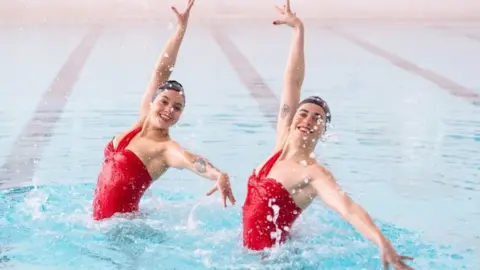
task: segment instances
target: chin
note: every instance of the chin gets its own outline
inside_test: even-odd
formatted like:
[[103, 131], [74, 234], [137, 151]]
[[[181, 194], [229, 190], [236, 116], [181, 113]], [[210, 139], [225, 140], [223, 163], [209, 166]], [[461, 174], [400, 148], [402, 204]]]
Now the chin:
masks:
[[294, 138], [295, 140], [296, 141], [303, 144], [307, 142], [309, 143], [313, 143], [317, 141], [315, 140], [318, 140], [318, 136], [317, 135], [312, 133], [308, 134], [306, 134], [297, 130], [294, 134]]
[[160, 119], [155, 119], [155, 120], [150, 122], [151, 126], [156, 129], [167, 129], [171, 126], [167, 123], [166, 123]]

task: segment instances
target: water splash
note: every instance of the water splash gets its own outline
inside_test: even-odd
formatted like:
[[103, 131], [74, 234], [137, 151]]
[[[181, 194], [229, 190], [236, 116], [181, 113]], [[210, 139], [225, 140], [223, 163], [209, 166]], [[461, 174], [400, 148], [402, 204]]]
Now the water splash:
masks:
[[272, 222], [275, 226], [275, 231], [270, 233], [270, 237], [275, 240], [275, 246], [279, 246], [281, 241], [282, 229], [278, 227], [277, 221], [280, 212], [280, 208], [278, 205], [274, 204], [275, 200], [275, 198], [270, 198], [268, 204], [269, 207], [272, 208], [273, 212], [273, 217], [269, 215], [267, 216], [267, 220]]

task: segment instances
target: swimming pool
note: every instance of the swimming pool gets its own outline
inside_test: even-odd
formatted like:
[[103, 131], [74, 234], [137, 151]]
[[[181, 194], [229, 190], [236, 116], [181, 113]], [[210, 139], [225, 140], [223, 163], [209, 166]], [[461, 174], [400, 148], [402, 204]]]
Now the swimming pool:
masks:
[[[246, 180], [252, 169], [272, 152], [272, 108], [281, 89], [283, 67], [289, 43], [289, 31], [255, 25], [255, 31], [244, 32], [245, 24], [219, 28], [191, 25], [174, 74], [187, 88], [187, 108], [178, 127], [172, 130], [173, 136], [193, 151], [204, 154], [230, 174], [238, 204], [223, 210], [216, 197], [204, 197], [211, 183], [189, 174], [172, 170], [150, 188], [154, 198], [147, 196], [142, 202], [143, 218], [130, 221], [119, 218], [97, 224], [90, 219], [92, 194], [105, 143], [114, 135], [133, 123], [152, 64], [169, 33], [165, 25], [128, 23], [92, 31], [84, 27], [2, 27], [0, 36], [12, 41], [0, 48], [1, 72], [7, 75], [0, 80], [0, 140], [2, 171], [3, 190], [0, 194], [0, 268], [27, 269], [380, 269], [379, 252], [336, 215], [318, 203], [314, 204], [296, 224], [292, 241], [265, 259], [242, 250], [240, 240], [241, 204], [245, 196]], [[329, 100], [334, 122], [326, 141], [316, 148], [318, 156], [336, 175], [343, 187], [368, 210], [401, 253], [417, 257], [412, 265], [419, 269], [472, 269], [479, 264], [480, 235], [476, 229], [480, 222], [479, 197], [480, 108], [473, 95], [464, 95], [425, 79], [409, 62], [459, 83], [473, 93], [480, 93], [480, 80], [473, 70], [479, 70], [480, 44], [460, 34], [466, 26], [454, 26], [455, 34], [414, 24], [340, 24], [349, 36], [310, 23], [307, 38], [307, 72], [303, 95], [320, 94]], [[62, 79], [75, 81], [71, 90], [69, 84], [49, 86], [63, 65]], [[56, 96], [43, 95], [49, 87], [56, 91]], [[33, 71], [27, 79], [18, 79], [26, 70]], [[35, 112], [37, 105], [46, 100], [48, 106]], [[70, 66], [64, 63], [68, 57], [76, 59]], [[82, 57], [86, 59], [84, 67], [77, 67]], [[394, 53], [405, 62], [390, 59]], [[30, 172], [34, 181], [24, 181]], [[78, 43], [93, 50], [78, 48]]]

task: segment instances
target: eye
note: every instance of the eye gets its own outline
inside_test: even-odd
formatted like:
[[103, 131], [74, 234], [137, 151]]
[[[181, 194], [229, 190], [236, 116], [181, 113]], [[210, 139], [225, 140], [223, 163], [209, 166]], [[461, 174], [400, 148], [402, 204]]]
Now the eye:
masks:
[[179, 111], [183, 110], [182, 109], [182, 107], [180, 106], [176, 106], [175, 105], [174, 110]]
[[168, 105], [168, 101], [165, 99], [163, 100], [162, 101], [163, 106], [164, 105]]
[[307, 113], [303, 112], [302, 111], [299, 115], [303, 118], [307, 117]]

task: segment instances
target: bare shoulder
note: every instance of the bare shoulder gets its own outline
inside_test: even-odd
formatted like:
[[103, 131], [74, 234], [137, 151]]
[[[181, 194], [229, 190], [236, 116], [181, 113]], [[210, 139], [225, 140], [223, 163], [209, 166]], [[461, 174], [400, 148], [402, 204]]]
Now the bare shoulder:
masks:
[[173, 140], [164, 143], [165, 145], [165, 157], [167, 164], [171, 167], [177, 168], [181, 168], [185, 166], [185, 164], [191, 162], [192, 156], [182, 145], [177, 142]]
[[331, 183], [331, 184], [335, 183], [335, 180], [333, 175], [330, 170], [329, 170], [324, 166], [316, 162], [315, 163], [308, 166], [308, 172], [311, 177], [313, 181], [320, 182], [325, 183], [323, 184]]
[[176, 141], [172, 140], [168, 140], [170, 141], [165, 142], [165, 148], [167, 151], [180, 153], [185, 152], [186, 152], [186, 150], [181, 144]]

